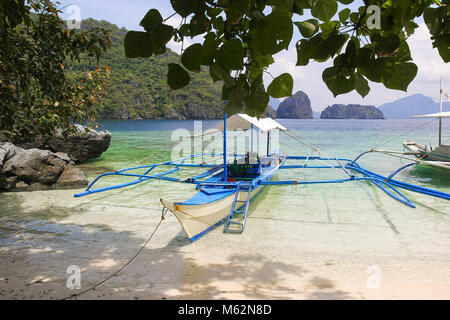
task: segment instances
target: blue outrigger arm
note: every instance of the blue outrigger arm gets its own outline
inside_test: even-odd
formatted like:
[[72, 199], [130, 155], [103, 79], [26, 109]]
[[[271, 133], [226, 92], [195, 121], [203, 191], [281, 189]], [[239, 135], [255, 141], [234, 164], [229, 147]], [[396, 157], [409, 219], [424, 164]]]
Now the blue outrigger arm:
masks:
[[[126, 187], [150, 180], [163, 180], [173, 182], [188, 183], [197, 185], [197, 189], [204, 188], [221, 188], [225, 189], [232, 188], [237, 188], [237, 182], [221, 181], [212, 182], [203, 180], [215, 174], [220, 170], [225, 171], [225, 164], [187, 164], [186, 161], [197, 157], [210, 156], [226, 156], [222, 153], [218, 154], [210, 153], [208, 154], [197, 154], [176, 160], [124, 169], [113, 172], [105, 173], [97, 177], [87, 188], [84, 192], [76, 194], [75, 197], [80, 197], [92, 194]], [[300, 165], [283, 165], [278, 168], [280, 169], [341, 169], [350, 177], [341, 179], [309, 181], [294, 180], [272, 181], [264, 181], [264, 176], [253, 181], [251, 187], [255, 188], [256, 184], [267, 185], [289, 185], [326, 184], [343, 183], [353, 181], [366, 181], [370, 182], [394, 199], [410, 207], [415, 208], [415, 204], [396, 188], [399, 188], [447, 200], [450, 200], [450, 194], [440, 191], [410, 184], [393, 179], [393, 177], [403, 170], [415, 164], [415, 163], [408, 164], [398, 169], [386, 177], [363, 168], [356, 162], [361, 156], [353, 160], [342, 158], [331, 158], [315, 156], [286, 156], [286, 160], [304, 160], [305, 162]], [[133, 181], [101, 188], [91, 189], [100, 179], [107, 176], [118, 176], [133, 177], [138, 178]], [[166, 176], [180, 170], [181, 167], [203, 167], [209, 169], [204, 172], [188, 178], [182, 179]], [[155, 174], [150, 174], [158, 166], [168, 166], [173, 168], [163, 172]], [[309, 165], [315, 161], [333, 161], [337, 163], [336, 165]], [[141, 169], [148, 169], [142, 174], [137, 174], [132, 172]], [[355, 176], [350, 172], [354, 172], [361, 176]]]
[[[209, 154], [199, 154], [191, 155], [187, 157], [171, 161], [164, 162], [156, 164], [146, 165], [118, 170], [119, 171], [105, 173], [99, 176], [89, 185], [85, 191], [74, 195], [74, 197], [81, 197], [92, 194], [126, 187], [150, 180], [154, 179], [175, 182], [193, 183], [196, 184], [200, 183], [197, 179], [206, 178], [223, 167], [212, 164], [185, 164], [184, 162], [187, 160], [203, 156], [217, 156], [222, 154], [207, 153]], [[93, 186], [102, 178], [107, 176], [116, 176], [135, 177], [139, 179], [129, 182], [110, 186], [102, 188], [92, 189]], [[181, 167], [200, 167], [209, 168], [209, 170], [201, 174], [188, 179], [181, 179], [165, 176], [178, 171], [179, 171]], [[167, 171], [156, 174], [150, 175], [150, 172], [158, 166], [174, 166], [176, 167]], [[149, 169], [143, 174], [128, 173], [131, 171], [139, 170], [142, 169]]]
[[415, 205], [404, 195], [399, 191], [398, 191], [396, 187], [427, 195], [440, 198], [447, 200], [450, 200], [450, 194], [440, 191], [410, 184], [392, 179], [397, 174], [401, 171], [415, 164], [415, 162], [404, 166], [397, 170], [387, 177], [385, 177], [363, 168], [356, 162], [360, 157], [354, 160], [342, 158], [333, 158], [294, 156], [288, 156], [287, 160], [324, 161], [336, 161], [339, 165], [319, 165], [315, 166], [297, 165], [282, 166], [280, 169], [311, 168], [325, 169], [330, 168], [338, 169], [343, 167], [340, 161], [346, 162], [344, 167], [347, 171], [344, 172], [348, 173], [348, 170], [354, 171], [363, 175], [363, 177], [356, 177], [351, 174], [349, 178], [343, 179], [310, 181], [286, 180], [288, 181], [270, 181], [264, 182], [261, 184], [270, 185], [281, 185], [312, 184], [318, 184], [341, 183], [352, 181], [361, 181], [365, 180], [371, 182], [382, 190], [387, 194], [396, 200], [415, 209]]

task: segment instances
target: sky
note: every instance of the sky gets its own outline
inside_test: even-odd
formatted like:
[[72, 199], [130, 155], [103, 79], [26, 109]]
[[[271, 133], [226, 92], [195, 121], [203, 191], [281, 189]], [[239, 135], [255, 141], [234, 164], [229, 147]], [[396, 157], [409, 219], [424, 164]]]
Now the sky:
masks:
[[[322, 73], [324, 69], [332, 65], [332, 61], [321, 63], [311, 61], [306, 67], [296, 67], [297, 54], [295, 44], [301, 37], [298, 30], [294, 27], [294, 35], [288, 50], [284, 50], [275, 56], [275, 62], [268, 70], [274, 77], [288, 71], [294, 78], [294, 93], [301, 90], [308, 94], [314, 111], [321, 111], [331, 104], [360, 104], [377, 106], [414, 94], [421, 93], [432, 98], [438, 102], [439, 98], [439, 85], [441, 74], [443, 78], [444, 92], [450, 93], [450, 64], [442, 61], [436, 49], [432, 48], [432, 44], [428, 30], [423, 20], [416, 20], [420, 27], [408, 40], [413, 60], [418, 67], [418, 74], [406, 92], [388, 89], [378, 83], [370, 83], [371, 91], [364, 99], [355, 92], [348, 93], [334, 98], [332, 94], [322, 80]], [[165, 19], [174, 12], [168, 0], [59, 0], [64, 19], [70, 18], [74, 19], [77, 12], [73, 11], [69, 12], [70, 6], [77, 6], [79, 10], [79, 15], [81, 19], [93, 18], [99, 20], [105, 20], [130, 30], [142, 30], [138, 23], [150, 8], [157, 8]], [[180, 16], [175, 16], [165, 22], [174, 26], [178, 26], [180, 22]], [[173, 51], [180, 53], [180, 46], [172, 41], [168, 45]], [[357, 0], [350, 8], [354, 10], [361, 4], [362, 0]], [[295, 21], [307, 20], [310, 16], [301, 17], [294, 15]], [[264, 79], [267, 86], [271, 79], [269, 75]], [[202, 40], [201, 36], [189, 41], [197, 42]], [[185, 42], [185, 47], [189, 46]]]

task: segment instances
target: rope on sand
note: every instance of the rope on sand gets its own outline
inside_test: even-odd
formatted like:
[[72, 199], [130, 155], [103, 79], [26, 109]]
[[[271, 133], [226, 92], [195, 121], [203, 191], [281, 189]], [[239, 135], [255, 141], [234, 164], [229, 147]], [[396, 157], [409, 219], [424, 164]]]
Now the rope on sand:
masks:
[[135, 255], [126, 263], [119, 269], [115, 272], [103, 280], [83, 291], [79, 293], [71, 295], [62, 299], [62, 300], [66, 300], [74, 298], [79, 296], [89, 291], [94, 289], [107, 281], [116, 275], [127, 267], [143, 250], [148, 244], [160, 226], [163, 220], [165, 220], [165, 216], [168, 211], [168, 209], [164, 208], [162, 210], [161, 219], [158, 224], [149, 237], [145, 243]]

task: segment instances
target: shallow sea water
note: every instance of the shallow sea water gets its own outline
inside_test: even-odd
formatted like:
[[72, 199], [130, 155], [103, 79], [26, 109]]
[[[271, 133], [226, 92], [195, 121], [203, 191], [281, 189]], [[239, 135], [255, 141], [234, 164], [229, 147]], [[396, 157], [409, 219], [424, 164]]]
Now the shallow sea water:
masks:
[[[275, 299], [294, 298], [392, 298], [404, 296], [398, 287], [438, 285], [450, 299], [450, 205], [448, 201], [410, 192], [404, 192], [418, 207], [412, 209], [392, 199], [379, 189], [367, 182], [349, 182], [341, 184], [296, 186], [267, 186], [251, 206], [245, 232], [241, 235], [223, 234], [223, 225], [192, 244], [188, 241], [176, 219], [169, 213], [143, 253], [128, 267], [101, 287], [82, 296], [87, 299], [118, 298], [201, 298]], [[0, 194], [0, 298], [61, 298], [76, 292], [66, 288], [67, 266], [75, 265], [81, 268], [83, 289], [103, 279], [117, 269], [136, 253], [160, 221], [161, 210], [160, 199], [184, 200], [196, 192], [191, 185], [152, 180], [139, 185], [80, 198], [73, 197], [79, 190], [66, 190]], [[409, 139], [428, 145], [437, 143], [437, 121], [426, 125], [428, 120], [279, 120], [283, 125], [321, 148], [326, 155], [352, 159], [383, 141], [388, 142], [379, 148], [402, 151], [401, 141]], [[172, 130], [179, 128], [194, 130], [194, 121], [101, 121], [101, 127], [110, 130], [113, 135], [111, 147], [101, 158], [90, 161], [80, 166], [91, 180], [101, 173], [138, 165], [170, 160], [171, 148], [176, 142], [171, 141]], [[396, 179], [450, 193], [450, 172], [418, 166], [403, 170]], [[280, 170], [275, 180], [293, 179], [308, 180], [346, 178], [346, 173], [336, 169]], [[363, 157], [359, 163], [368, 169], [387, 176], [408, 161], [374, 153]], [[281, 134], [279, 150], [290, 155], [308, 155], [310, 149]], [[373, 269], [382, 274], [381, 289], [371, 289], [367, 282]], [[450, 143], [450, 121], [444, 127], [444, 143]], [[182, 170], [181, 176], [186, 177], [203, 169]], [[203, 121], [203, 127], [212, 127], [218, 121]], [[120, 180], [112, 178], [98, 185], [103, 186]]]

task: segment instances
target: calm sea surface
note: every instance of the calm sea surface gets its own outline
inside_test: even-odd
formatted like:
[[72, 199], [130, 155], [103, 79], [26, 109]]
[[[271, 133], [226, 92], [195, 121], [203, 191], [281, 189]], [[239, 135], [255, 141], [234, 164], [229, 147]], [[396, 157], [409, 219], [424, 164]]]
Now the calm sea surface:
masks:
[[[264, 241], [268, 241], [263, 251], [284, 241], [287, 246], [296, 239], [312, 250], [331, 252], [335, 250], [350, 254], [370, 249], [381, 254], [397, 254], [417, 250], [448, 258], [450, 238], [450, 206], [448, 201], [406, 191], [404, 192], [418, 207], [413, 209], [400, 204], [372, 185], [366, 182], [351, 182], [343, 184], [296, 186], [268, 186], [252, 205], [245, 235], [238, 236], [223, 234], [220, 227], [194, 244], [189, 243], [175, 218], [170, 216], [159, 234], [154, 246], [176, 250], [184, 246], [218, 246], [225, 241], [244, 241], [250, 243], [264, 234]], [[184, 200], [196, 193], [191, 185], [152, 180], [141, 185], [76, 199], [72, 195], [83, 190], [42, 191], [30, 193], [0, 193], [0, 245], [3, 274], [12, 277], [16, 276], [11, 260], [28, 267], [28, 271], [66, 279], [65, 266], [69, 263], [87, 267], [93, 259], [103, 257], [124, 261], [134, 253], [159, 221], [161, 209], [159, 199]], [[322, 149], [325, 155], [353, 159], [361, 153], [379, 145], [379, 149], [403, 151], [402, 141], [409, 139], [427, 145], [437, 146], [438, 122], [414, 120], [278, 120], [287, 128]], [[174, 129], [194, 130], [194, 121], [109, 121], [100, 121], [100, 128], [112, 131], [111, 147], [98, 159], [91, 160], [80, 166], [87, 174], [90, 181], [101, 173], [144, 164], [156, 163], [169, 160], [175, 142], [171, 137]], [[400, 173], [397, 179], [450, 193], [450, 171], [420, 167], [411, 167]], [[370, 170], [386, 175], [409, 162], [373, 152], [363, 157], [359, 163]], [[280, 170], [275, 179], [326, 179], [345, 178], [346, 174], [336, 169]], [[281, 133], [279, 150], [290, 155], [308, 155], [312, 150]], [[444, 121], [443, 141], [450, 145], [450, 121]], [[86, 272], [87, 282], [101, 279], [104, 274]], [[97, 184], [101, 187], [124, 180], [111, 178]], [[203, 128], [211, 128], [220, 121], [202, 121]], [[203, 170], [194, 169], [190, 171], [183, 170], [180, 175], [186, 177]]]

